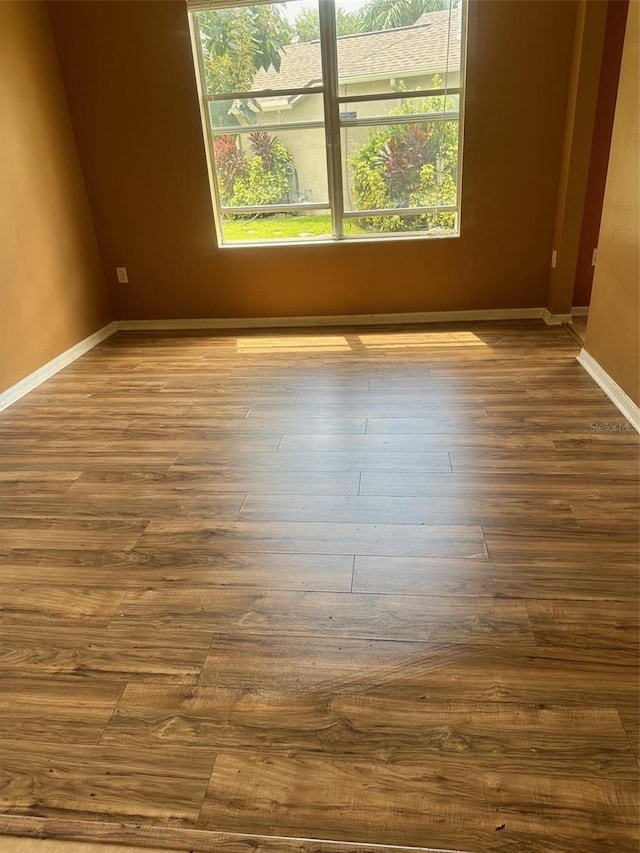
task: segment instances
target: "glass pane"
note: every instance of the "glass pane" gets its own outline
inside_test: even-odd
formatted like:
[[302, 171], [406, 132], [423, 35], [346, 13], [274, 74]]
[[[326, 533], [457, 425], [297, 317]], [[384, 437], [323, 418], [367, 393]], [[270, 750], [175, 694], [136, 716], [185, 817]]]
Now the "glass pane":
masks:
[[438, 205], [455, 205], [457, 197], [458, 163], [458, 120], [361, 127], [346, 127], [341, 130], [343, 167], [344, 209], [350, 211], [390, 208], [424, 207]]
[[[435, 0], [429, 4], [417, 2], [368, 2], [363, 4], [353, 0], [338, 5], [336, 12], [336, 24], [338, 35], [338, 72], [341, 96], [379, 93], [458, 86], [460, 81], [461, 32], [461, 18], [459, 4], [454, 0]], [[421, 12], [427, 6], [435, 11]]]
[[[204, 69], [204, 87], [208, 93], [215, 94], [276, 89], [298, 88], [320, 83], [322, 75], [319, 42], [298, 42], [294, 22], [302, 7], [299, 0], [288, 0], [290, 2], [200, 11], [195, 16], [200, 36], [200, 47]], [[304, 9], [311, 28], [318, 27], [318, 6], [305, 3]]]
[[331, 239], [332, 235], [331, 216], [329, 212], [317, 211], [306, 214], [302, 211], [294, 213], [263, 215], [239, 216], [222, 215], [223, 239], [225, 243], [306, 241], [317, 239]]
[[344, 237], [378, 237], [386, 234], [390, 234], [398, 236], [414, 234], [420, 234], [432, 236], [455, 236], [458, 232], [457, 215], [455, 211], [415, 215], [397, 215], [382, 217], [367, 217], [349, 218], [344, 220]]
[[223, 133], [214, 135], [213, 148], [220, 198], [223, 207], [229, 207], [315, 203], [328, 203], [328, 188], [324, 130], [320, 129], [286, 130], [277, 134], [258, 130], [250, 134]]
[[412, 98], [404, 98], [399, 94], [397, 99], [377, 101], [373, 100], [350, 103], [341, 103], [340, 108], [340, 120], [365, 119], [388, 116], [409, 116], [417, 114], [459, 113], [459, 95], [443, 95]]
[[211, 125], [215, 129], [261, 126], [259, 125], [319, 121], [324, 122], [323, 95], [284, 96], [254, 99], [242, 99], [218, 101], [210, 101], [208, 105]]

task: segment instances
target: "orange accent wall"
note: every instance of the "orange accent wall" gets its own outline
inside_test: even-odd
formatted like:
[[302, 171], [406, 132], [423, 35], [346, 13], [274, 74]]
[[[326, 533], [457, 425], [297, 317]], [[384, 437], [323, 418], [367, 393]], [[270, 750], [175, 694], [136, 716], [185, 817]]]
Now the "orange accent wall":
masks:
[[[574, 27], [575, 3], [562, 0], [472, 0], [470, 9], [468, 81], [461, 238], [388, 243], [218, 249], [216, 245], [185, 3], [169, 0], [162, 2], [56, 2], [48, 4], [104, 263], [118, 319], [319, 315], [544, 306], [546, 297]], [[128, 267], [130, 285], [116, 284], [114, 266]]]
[[2, 109], [0, 140], [0, 393], [107, 323], [111, 318], [110, 306], [50, 28], [46, 5], [39, 2], [0, 2], [0, 102]]
[[602, 217], [598, 243], [599, 247], [586, 337], [585, 348], [635, 403], [640, 406], [640, 200], [639, 196], [640, 178], [638, 155], [640, 140], [640, 4], [634, 0], [629, 6]]
[[609, 0], [598, 95], [584, 210], [572, 305], [577, 306], [589, 306], [594, 270], [592, 263], [593, 250], [597, 245], [609, 155], [628, 6], [628, 0]]

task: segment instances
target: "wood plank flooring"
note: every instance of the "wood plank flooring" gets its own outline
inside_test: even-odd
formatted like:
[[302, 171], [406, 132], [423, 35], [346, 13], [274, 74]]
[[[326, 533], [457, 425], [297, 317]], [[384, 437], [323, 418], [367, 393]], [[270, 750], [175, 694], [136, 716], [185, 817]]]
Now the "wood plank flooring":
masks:
[[406, 328], [248, 333], [118, 333], [0, 415], [0, 833], [212, 853], [389, 853], [402, 849], [524, 853], [637, 853], [640, 773], [638, 642], [639, 437], [577, 363], [580, 340], [567, 329], [531, 321]]

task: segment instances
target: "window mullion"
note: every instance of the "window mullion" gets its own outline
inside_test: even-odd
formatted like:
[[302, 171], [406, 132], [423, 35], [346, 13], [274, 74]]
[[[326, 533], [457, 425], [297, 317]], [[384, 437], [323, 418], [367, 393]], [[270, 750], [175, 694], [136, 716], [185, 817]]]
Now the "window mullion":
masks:
[[323, 94], [323, 87], [319, 85], [300, 87], [275, 89], [253, 90], [234, 92], [210, 93], [206, 93], [206, 99], [210, 101], [230, 101], [238, 99], [249, 99], [272, 98], [287, 96]]
[[274, 3], [274, 0], [187, 0], [187, 7], [190, 12], [217, 11], [245, 6], [265, 5]]
[[[466, 82], [461, 82], [461, 95], [459, 105], [458, 142], [457, 161], [457, 169], [458, 175], [456, 199], [456, 225], [460, 233], [461, 229], [460, 224], [462, 199], [462, 178], [463, 142], [464, 120], [466, 105]], [[466, 81], [467, 47], [468, 5], [468, 1], [462, 3], [460, 11], [460, 37], [462, 46], [460, 60], [460, 81]]]
[[323, 121], [303, 121], [299, 122], [294, 122], [266, 123], [262, 124], [217, 126], [213, 128], [213, 135], [218, 136], [226, 134], [240, 135], [250, 133], [257, 131], [278, 132], [293, 130], [316, 129], [321, 129], [325, 126]]
[[201, 117], [203, 128], [210, 186], [213, 202], [214, 224], [218, 246], [223, 245], [224, 240], [221, 209], [221, 198], [219, 189], [217, 169], [213, 149], [213, 130], [207, 102], [207, 95], [205, 89], [206, 74], [198, 25], [195, 15], [191, 15], [190, 20], [193, 53], [198, 72], [196, 79], [198, 94], [201, 100]]
[[342, 119], [340, 124], [342, 128], [355, 127], [374, 127], [406, 124], [427, 123], [431, 124], [439, 122], [457, 122], [459, 119], [459, 112], [443, 112], [435, 113], [415, 113], [411, 114], [370, 116], [365, 118], [355, 119]]
[[454, 87], [447, 89], [422, 89], [403, 91], [399, 90], [383, 93], [369, 93], [357, 95], [347, 95], [339, 96], [338, 100], [340, 104], [347, 104], [365, 102], [376, 102], [381, 101], [431, 97], [448, 96], [460, 95], [461, 91], [460, 87]]
[[333, 235], [337, 239], [341, 239], [343, 235], [342, 211], [343, 207], [339, 109], [338, 98], [339, 93], [338, 80], [337, 45], [335, 9], [335, 0], [319, 0], [319, 21], [322, 69], [325, 93], [324, 106], [329, 201], [331, 208]]

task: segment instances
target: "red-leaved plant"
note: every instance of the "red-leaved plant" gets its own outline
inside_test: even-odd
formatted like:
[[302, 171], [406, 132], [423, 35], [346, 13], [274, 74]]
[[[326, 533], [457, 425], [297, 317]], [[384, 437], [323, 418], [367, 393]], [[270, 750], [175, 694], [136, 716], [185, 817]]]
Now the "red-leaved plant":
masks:
[[277, 162], [277, 151], [275, 147], [277, 141], [277, 137], [272, 137], [268, 132], [260, 131], [256, 131], [249, 136], [252, 151], [257, 156], [261, 157], [265, 170], [271, 172]]
[[214, 154], [223, 202], [228, 202], [233, 195], [235, 180], [245, 173], [246, 166], [245, 155], [239, 149], [236, 143], [236, 138], [230, 134], [224, 134], [214, 138]]
[[375, 160], [383, 168], [387, 184], [389, 197], [392, 202], [399, 206], [406, 205], [408, 197], [418, 187], [420, 178], [420, 171], [428, 159], [429, 132], [417, 123], [403, 129], [401, 133], [391, 135], [387, 140]]

